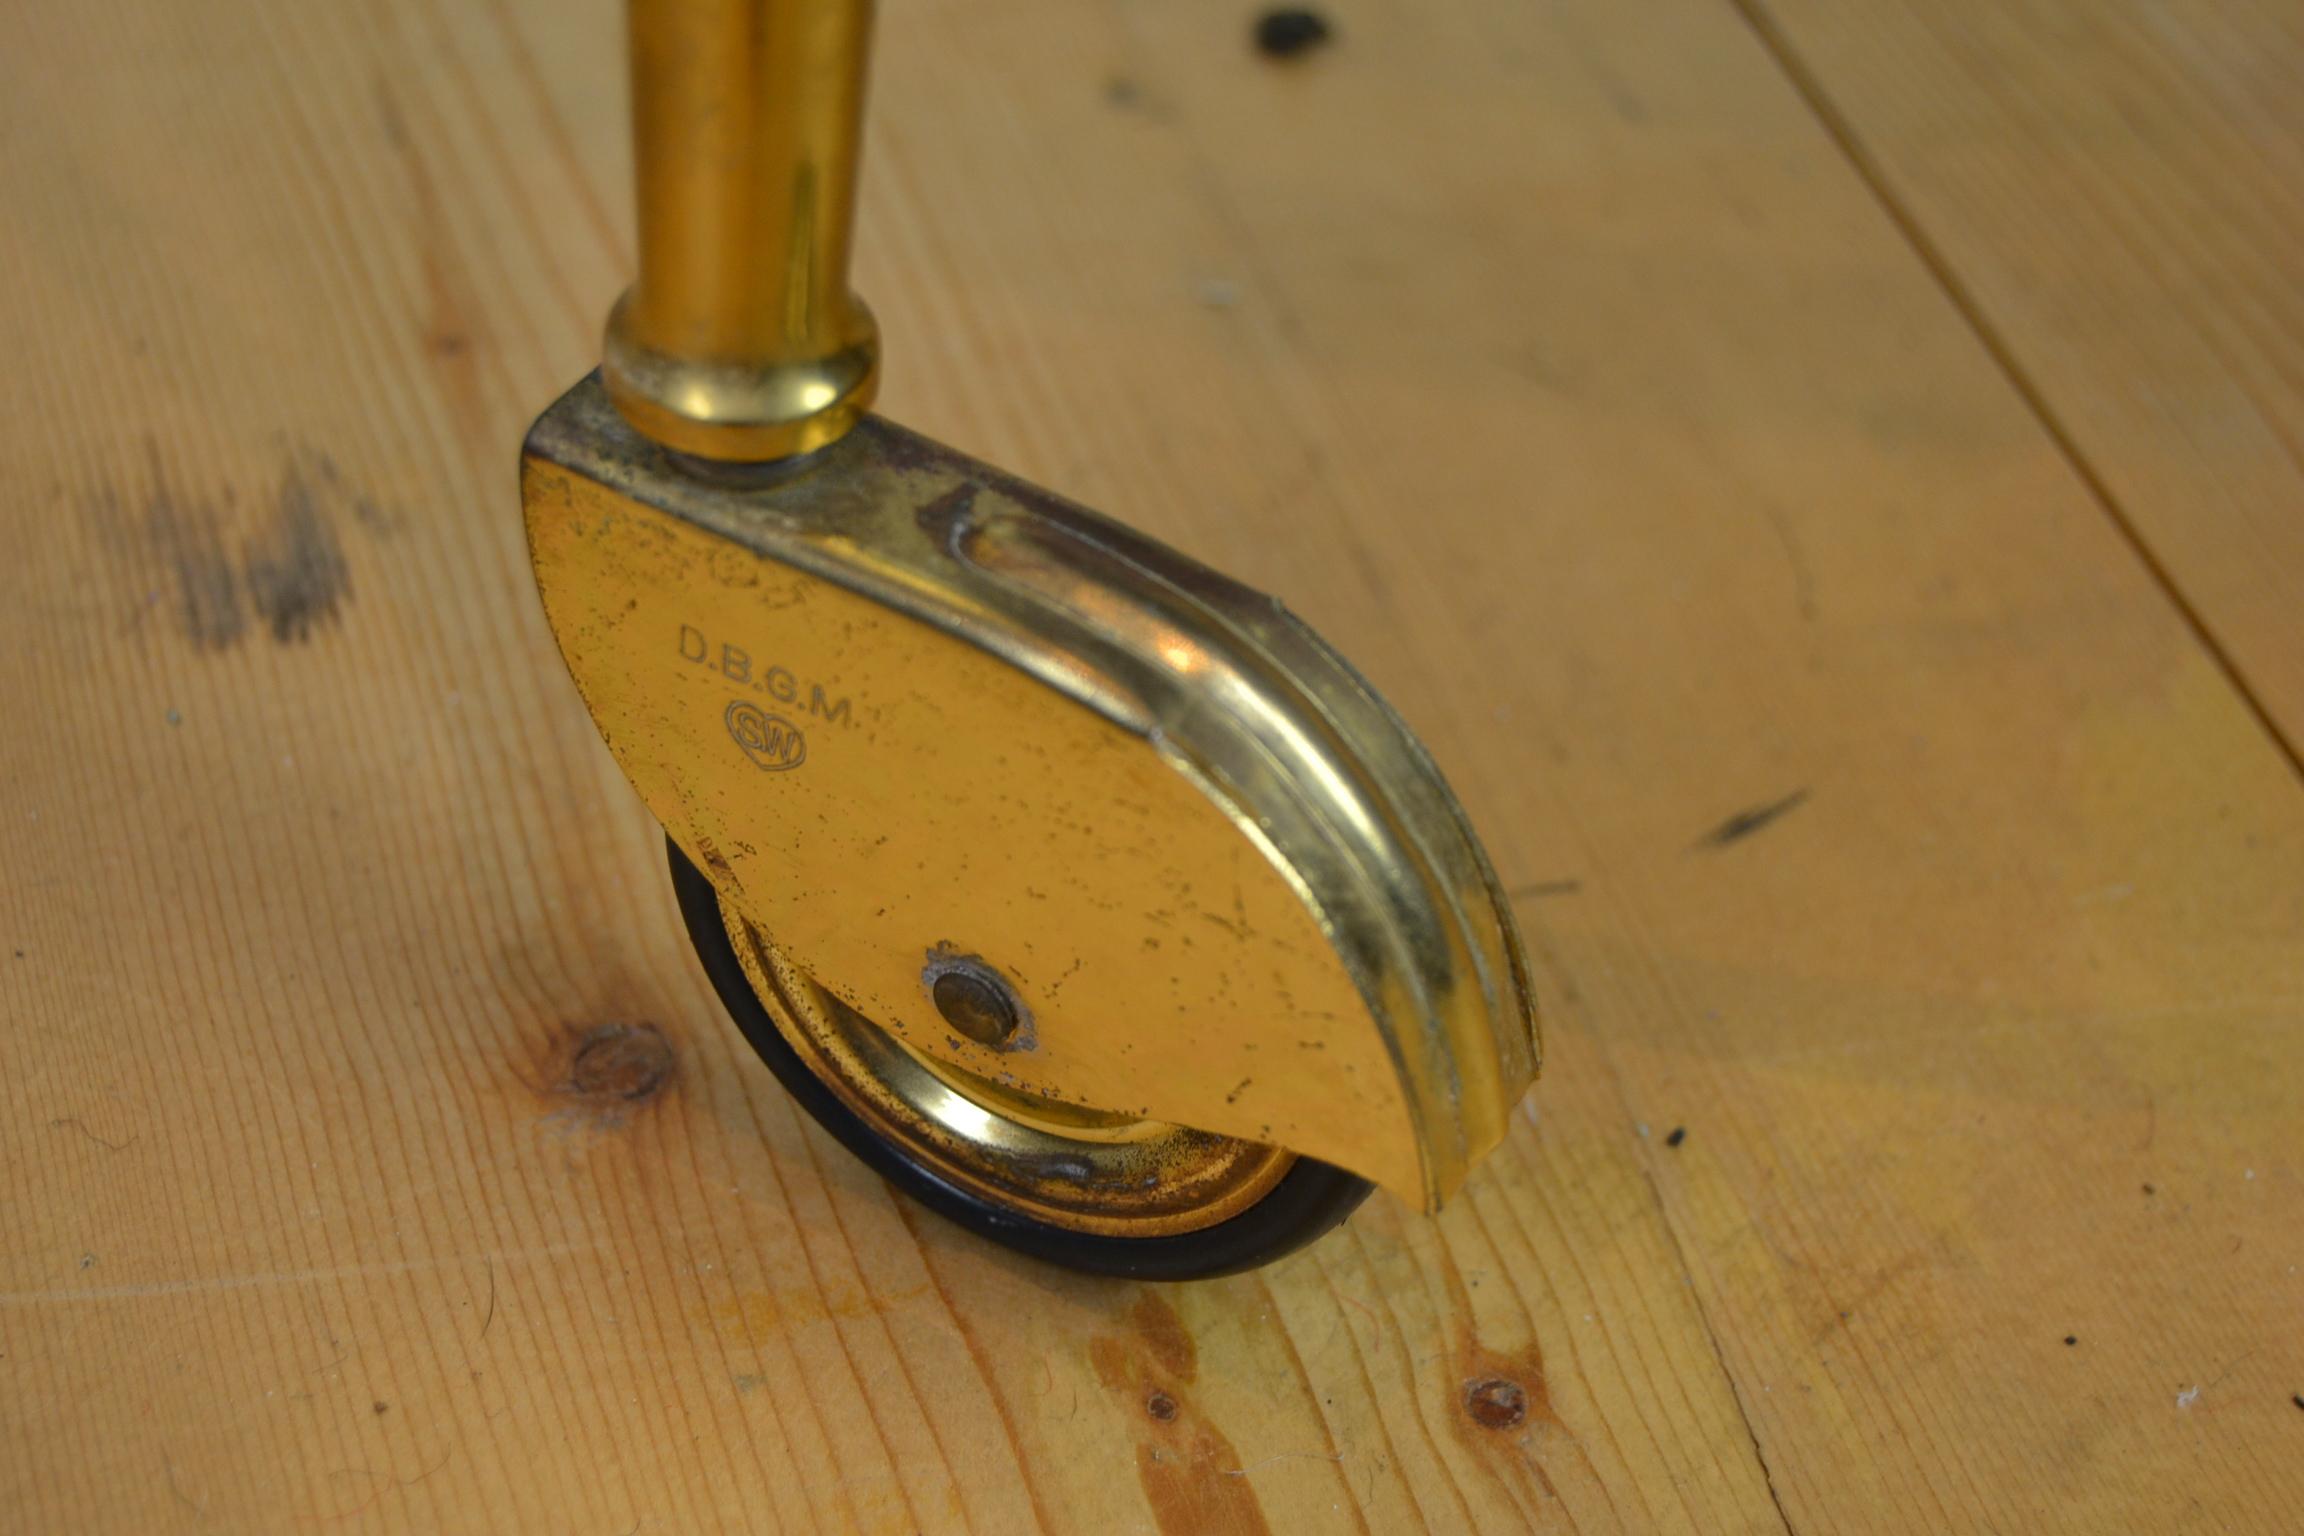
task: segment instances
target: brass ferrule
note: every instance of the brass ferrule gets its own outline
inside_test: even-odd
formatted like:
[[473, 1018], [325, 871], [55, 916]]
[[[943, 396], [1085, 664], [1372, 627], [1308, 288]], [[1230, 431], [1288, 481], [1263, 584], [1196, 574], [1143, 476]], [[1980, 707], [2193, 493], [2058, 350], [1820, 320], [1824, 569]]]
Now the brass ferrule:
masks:
[[878, 327], [848, 286], [872, 0], [628, 0], [639, 233], [638, 276], [609, 315], [602, 372], [615, 407], [640, 432], [679, 452], [717, 460], [763, 461], [809, 452], [841, 438], [870, 405], [878, 380]]

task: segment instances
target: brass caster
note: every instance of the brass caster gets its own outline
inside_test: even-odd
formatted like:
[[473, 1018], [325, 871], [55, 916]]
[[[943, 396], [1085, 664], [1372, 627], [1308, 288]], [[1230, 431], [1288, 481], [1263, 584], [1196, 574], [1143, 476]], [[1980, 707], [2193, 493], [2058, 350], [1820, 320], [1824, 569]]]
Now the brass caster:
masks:
[[1254, 1268], [1295, 1250], [1340, 1224], [1374, 1189], [1367, 1180], [1282, 1149], [1132, 1116], [1086, 1110], [1009, 1088], [909, 1048], [796, 969], [757, 928], [730, 907], [676, 844], [668, 844], [673, 884], [698, 957], [733, 1020], [788, 1092], [822, 1127], [899, 1191], [970, 1231], [1035, 1258], [1085, 1272], [1148, 1280], [1196, 1280]]
[[612, 314], [603, 367], [543, 412], [524, 444], [521, 482], [531, 561], [552, 632], [603, 739], [672, 842], [675, 886], [694, 946], [727, 1008], [767, 1065], [821, 1124], [900, 1189], [984, 1237], [1073, 1268], [1159, 1279], [1217, 1274], [1268, 1261], [1333, 1227], [1375, 1186], [1433, 1210], [1500, 1139], [1538, 1064], [1528, 969], [1487, 859], [1425, 750], [1361, 677], [1278, 604], [1128, 529], [873, 415], [879, 332], [846, 283], [868, 7], [863, 0], [631, 0], [641, 228], [639, 278]]

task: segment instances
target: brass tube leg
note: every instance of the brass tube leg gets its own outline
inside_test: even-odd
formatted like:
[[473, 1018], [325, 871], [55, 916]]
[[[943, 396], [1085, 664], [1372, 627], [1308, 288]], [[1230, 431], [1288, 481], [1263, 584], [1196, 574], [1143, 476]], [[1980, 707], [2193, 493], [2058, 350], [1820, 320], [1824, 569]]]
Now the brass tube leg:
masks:
[[872, 5], [869, 0], [628, 0], [639, 223], [639, 276], [610, 314], [602, 369], [614, 405], [638, 430], [680, 452], [720, 460], [770, 460], [813, 450], [840, 438], [871, 404], [878, 376], [878, 328], [848, 285]]

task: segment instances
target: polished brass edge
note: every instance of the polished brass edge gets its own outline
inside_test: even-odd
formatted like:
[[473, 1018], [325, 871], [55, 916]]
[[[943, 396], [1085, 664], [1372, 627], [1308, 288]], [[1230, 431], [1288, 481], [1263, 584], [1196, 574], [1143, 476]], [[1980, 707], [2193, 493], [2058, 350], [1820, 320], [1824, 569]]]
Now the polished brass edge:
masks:
[[603, 361], [614, 404], [639, 431], [679, 451], [709, 460], [762, 461], [817, 450], [843, 436], [869, 407], [877, 385], [880, 348], [877, 325], [849, 287], [873, 7], [869, 0], [626, 0], [637, 217], [637, 272], [605, 326]]
[[876, 399], [879, 381], [879, 344], [876, 323], [856, 300], [852, 333], [835, 348], [800, 358], [722, 362], [654, 351], [635, 333], [630, 318], [630, 292], [613, 309], [604, 337], [601, 376], [614, 406], [632, 427], [663, 446], [698, 458], [745, 463], [770, 462], [812, 453], [832, 444], [851, 431]]
[[[1536, 1067], [1532, 997], [1513, 919], [1462, 811], [1419, 742], [1361, 676], [1276, 603], [1100, 516], [875, 418], [766, 491], [734, 490], [670, 473], [662, 451], [623, 425], [595, 380], [584, 381], [537, 421], [527, 452], [777, 561], [857, 592], [1024, 668], [1049, 687], [1150, 741], [1246, 834], [1310, 909], [1345, 961], [1412, 1101], [1424, 1187], [1398, 1191], [1432, 1207], [1455, 1188], [1474, 1159], [1499, 1137]], [[1055, 594], [1085, 551], [1130, 576], [1134, 620], [1168, 611], [1191, 633], [1223, 640], [1224, 664], [1251, 682], [1296, 735], [1277, 746], [1220, 711]], [[1005, 530], [1053, 531], [1079, 548], [1000, 549], [1004, 502], [1028, 514]], [[1027, 567], [1037, 554], [1052, 562], [1039, 589]], [[1117, 583], [1100, 580], [1082, 590], [1107, 596]]]

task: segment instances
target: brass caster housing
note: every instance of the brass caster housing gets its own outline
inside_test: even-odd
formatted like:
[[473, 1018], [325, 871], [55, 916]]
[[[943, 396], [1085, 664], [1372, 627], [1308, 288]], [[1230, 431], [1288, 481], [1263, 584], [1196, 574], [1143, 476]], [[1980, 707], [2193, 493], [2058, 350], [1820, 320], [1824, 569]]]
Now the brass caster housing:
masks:
[[1538, 1065], [1531, 987], [1508, 909], [1461, 809], [1417, 740], [1360, 676], [1276, 602], [1090, 511], [873, 416], [880, 336], [847, 282], [870, 13], [867, 0], [630, 0], [640, 270], [608, 322], [602, 367], [543, 412], [522, 450], [522, 491], [531, 562], [553, 635], [604, 742], [670, 838], [676, 891], [693, 944], [722, 1000], [762, 1059], [817, 1121], [901, 1189], [956, 1222], [1020, 1252], [1098, 1273], [1174, 1279], [1230, 1272], [1288, 1252], [1341, 1221], [1374, 1185], [1433, 1210], [1501, 1138]]
[[901, 1192], [944, 1217], [1003, 1246], [1073, 1270], [1143, 1280], [1170, 1281], [1209, 1278], [1255, 1268], [1296, 1250], [1342, 1223], [1374, 1187], [1335, 1167], [1274, 1148], [1123, 1116], [1099, 1116], [1006, 1090], [915, 1054], [788, 964], [759, 932], [728, 908], [704, 874], [668, 842], [673, 885], [698, 958], [735, 1023], [789, 1093], [825, 1130]]

